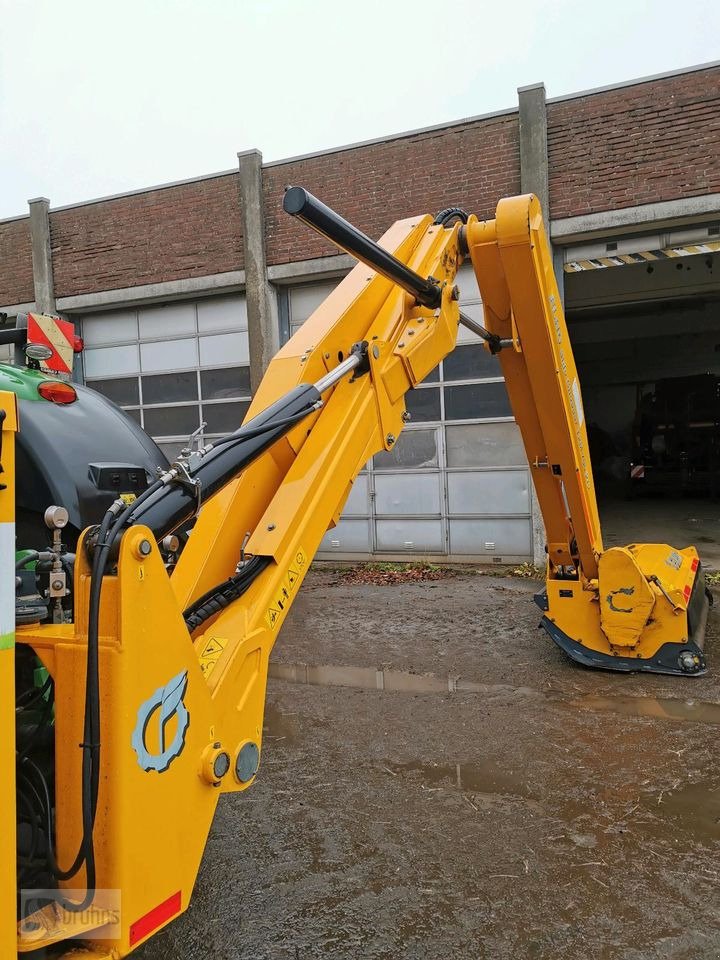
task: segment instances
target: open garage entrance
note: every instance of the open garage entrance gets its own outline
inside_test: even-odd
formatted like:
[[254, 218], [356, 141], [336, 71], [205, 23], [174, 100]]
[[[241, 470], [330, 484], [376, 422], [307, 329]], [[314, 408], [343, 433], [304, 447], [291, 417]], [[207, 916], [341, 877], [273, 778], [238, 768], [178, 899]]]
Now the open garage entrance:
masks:
[[606, 546], [636, 541], [667, 542], [679, 547], [695, 543], [706, 566], [720, 568], [720, 257], [717, 224], [582, 244], [565, 250], [565, 307], [582, 386], [586, 420]]

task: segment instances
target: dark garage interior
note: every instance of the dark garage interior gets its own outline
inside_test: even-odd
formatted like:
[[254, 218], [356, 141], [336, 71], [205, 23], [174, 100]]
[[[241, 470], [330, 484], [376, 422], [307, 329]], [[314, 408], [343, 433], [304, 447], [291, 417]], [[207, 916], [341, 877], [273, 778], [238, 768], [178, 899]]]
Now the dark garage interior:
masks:
[[567, 249], [566, 254], [565, 291], [567, 316], [582, 385], [591, 453], [606, 544], [656, 540], [684, 545], [695, 542], [706, 565], [716, 566], [720, 560], [720, 257], [702, 242], [717, 236], [717, 227], [704, 225], [663, 235], [639, 236]]

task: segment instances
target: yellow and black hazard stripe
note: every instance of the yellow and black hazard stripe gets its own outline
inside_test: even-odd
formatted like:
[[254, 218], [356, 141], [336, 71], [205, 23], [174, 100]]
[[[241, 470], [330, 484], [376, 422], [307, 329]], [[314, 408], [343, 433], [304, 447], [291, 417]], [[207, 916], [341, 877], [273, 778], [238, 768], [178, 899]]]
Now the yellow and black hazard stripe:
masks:
[[570, 261], [564, 265], [564, 272], [571, 273], [620, 266], [687, 257], [702, 254], [710, 254], [720, 252], [720, 239], [706, 242], [624, 254], [611, 254], [601, 257]]

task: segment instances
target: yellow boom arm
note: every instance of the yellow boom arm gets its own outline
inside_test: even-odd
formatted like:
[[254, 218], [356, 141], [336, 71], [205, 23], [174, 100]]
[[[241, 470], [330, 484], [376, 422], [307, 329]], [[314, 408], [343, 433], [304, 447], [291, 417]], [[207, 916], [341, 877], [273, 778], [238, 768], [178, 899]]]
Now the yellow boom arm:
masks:
[[[382, 247], [423, 276], [433, 275], [440, 298], [435, 308], [420, 306], [402, 289], [363, 265], [357, 266], [272, 362], [255, 397], [246, 422], [299, 384], [317, 383], [324, 402], [251, 463], [241, 474], [205, 503], [171, 579], [166, 572], [151, 529], [134, 524], [121, 539], [116, 571], [103, 579], [99, 634], [100, 742], [101, 771], [94, 835], [96, 869], [93, 929], [81, 929], [80, 915], [63, 908], [39, 910], [20, 925], [18, 949], [32, 949], [79, 934], [91, 936], [98, 956], [124, 956], [187, 907], [218, 797], [222, 792], [243, 790], [252, 783], [259, 763], [269, 653], [326, 529], [338, 518], [356, 475], [375, 452], [392, 449], [405, 422], [404, 396], [454, 348], [459, 309], [452, 282], [459, 265], [459, 224], [445, 228], [426, 216], [398, 222], [381, 238]], [[54, 679], [56, 695], [56, 825], [59, 864], [71, 862], [82, 839], [81, 753], [83, 731], [91, 569], [86, 550], [78, 547], [75, 575], [75, 624], [22, 627], [17, 638], [35, 649]], [[235, 572], [242, 555], [267, 561], [245, 593], [190, 635], [182, 614], [194, 601]], [[327, 390], [321, 390], [325, 376], [346, 363], [354, 344], [362, 345], [363, 363]], [[82, 893], [85, 871], [67, 885]], [[113, 891], [121, 891], [119, 917], [116, 913]]]
[[[352, 271], [271, 362], [240, 434], [255, 443], [269, 408], [305, 389], [316, 398], [311, 407], [275, 422], [277, 440], [258, 448], [235, 477], [214, 475], [186, 547], [170, 577], [157, 546], [158, 528], [137, 521], [162, 515], [165, 495], [203, 499], [201, 478], [237, 441], [174, 464], [125, 526], [121, 503], [113, 556], [114, 514], [78, 546], [74, 583], [74, 623], [22, 626], [16, 640], [33, 648], [55, 681], [56, 856], [61, 868], [92, 847], [79, 874], [64, 884], [66, 900], [40, 908], [22, 921], [16, 933], [19, 953], [83, 935], [89, 941], [91, 958], [124, 957], [187, 907], [218, 798], [251, 785], [259, 767], [268, 661], [272, 647], [326, 529], [337, 521], [357, 473], [375, 453], [393, 448], [406, 420], [405, 397], [453, 349], [459, 321], [473, 327], [499, 355], [548, 530], [548, 576], [543, 625], [574, 658], [600, 665], [661, 664], [670, 672], [697, 672], [705, 665], [689, 631], [701, 579], [695, 551], [645, 546], [603, 551], [578, 380], [537, 201], [531, 196], [501, 200], [495, 220], [484, 223], [450, 211], [436, 223], [427, 215], [397, 222], [376, 245], [307, 194], [289, 191], [287, 207], [364, 260]], [[486, 330], [461, 316], [454, 279], [463, 257], [470, 255], [485, 304]], [[97, 656], [97, 701], [86, 707]], [[0, 914], [0, 944], [8, 940], [7, 921]], [[91, 910], [74, 909], [85, 898]]]

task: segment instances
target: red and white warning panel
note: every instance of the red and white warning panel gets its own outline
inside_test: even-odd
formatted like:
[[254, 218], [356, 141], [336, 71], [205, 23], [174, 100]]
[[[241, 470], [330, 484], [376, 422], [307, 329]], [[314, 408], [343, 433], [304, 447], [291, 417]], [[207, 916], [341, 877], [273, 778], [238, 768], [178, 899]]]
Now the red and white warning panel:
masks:
[[74, 353], [81, 352], [83, 347], [82, 340], [76, 334], [72, 323], [53, 316], [29, 313], [27, 317], [27, 344], [39, 344], [50, 348], [53, 352], [48, 358], [41, 361], [41, 368], [60, 374], [72, 374], [73, 358]]

